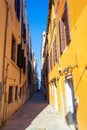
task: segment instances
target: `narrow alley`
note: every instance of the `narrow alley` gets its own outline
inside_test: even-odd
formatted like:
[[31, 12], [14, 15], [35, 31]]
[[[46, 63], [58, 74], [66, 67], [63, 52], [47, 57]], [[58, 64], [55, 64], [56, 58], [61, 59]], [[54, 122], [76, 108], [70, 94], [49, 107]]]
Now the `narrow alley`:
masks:
[[35, 94], [34, 95], [34, 96], [22, 106], [20, 110], [15, 113], [7, 122], [4, 127], [0, 130], [69, 130], [68, 126], [66, 124], [60, 117], [54, 109], [43, 99], [41, 93], [39, 92]]
[[87, 67], [87, 10], [87, 0], [37, 0], [0, 0], [0, 130], [87, 130]]

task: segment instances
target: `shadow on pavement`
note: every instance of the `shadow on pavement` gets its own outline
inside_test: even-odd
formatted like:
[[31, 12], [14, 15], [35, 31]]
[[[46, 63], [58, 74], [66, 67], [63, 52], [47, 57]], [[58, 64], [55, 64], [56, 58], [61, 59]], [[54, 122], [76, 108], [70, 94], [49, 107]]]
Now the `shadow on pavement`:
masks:
[[27, 126], [28, 128], [29, 126], [32, 122], [38, 115], [40, 113], [45, 109], [48, 105], [47, 101], [44, 100], [41, 94], [41, 92], [37, 92], [39, 93], [34, 94], [32, 98], [23, 105], [19, 111], [14, 114], [14, 116], [12, 116], [2, 128], [1, 130], [26, 130]]

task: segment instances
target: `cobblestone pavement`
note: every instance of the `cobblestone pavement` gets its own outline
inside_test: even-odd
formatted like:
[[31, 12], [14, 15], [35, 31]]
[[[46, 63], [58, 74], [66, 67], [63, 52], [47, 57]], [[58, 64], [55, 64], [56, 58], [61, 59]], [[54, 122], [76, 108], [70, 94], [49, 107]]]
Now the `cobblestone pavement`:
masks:
[[39, 93], [36, 93], [29, 101], [25, 103], [21, 109], [12, 116], [12, 118], [10, 118], [1, 130], [70, 130], [66, 124], [55, 111], [49, 104], [48, 106], [48, 103], [42, 99], [40, 91]]

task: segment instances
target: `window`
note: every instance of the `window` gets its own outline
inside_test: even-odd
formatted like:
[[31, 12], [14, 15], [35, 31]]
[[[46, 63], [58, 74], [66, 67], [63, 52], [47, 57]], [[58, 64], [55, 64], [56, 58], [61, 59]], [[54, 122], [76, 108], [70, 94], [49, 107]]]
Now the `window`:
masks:
[[22, 47], [21, 43], [17, 45], [17, 65], [19, 68], [23, 68], [24, 62], [24, 49], [23, 51]]
[[52, 69], [52, 50], [51, 48], [50, 55], [50, 72]]
[[11, 54], [11, 58], [15, 63], [16, 61], [16, 41], [13, 35], [12, 36], [12, 47]]
[[26, 57], [24, 57], [23, 68], [23, 73], [25, 73], [26, 69], [25, 71], [26, 67]]
[[54, 66], [57, 61], [57, 48], [56, 37], [53, 44], [53, 54]]
[[26, 42], [26, 27], [24, 22], [22, 20], [22, 34], [24, 42], [25, 44]]
[[20, 87], [20, 99], [22, 96], [22, 87]]
[[17, 66], [21, 68], [21, 43], [17, 45]]
[[12, 103], [12, 99], [13, 91], [13, 87], [11, 86], [9, 86], [9, 91], [8, 102], [9, 104]]
[[28, 61], [28, 82], [30, 86], [31, 82], [31, 70], [32, 66], [31, 68], [31, 63], [32, 62]]
[[17, 16], [18, 20], [20, 20], [20, 0], [15, 0], [15, 9]]
[[21, 58], [21, 64], [23, 69], [24, 63], [24, 50], [22, 48], [21, 52], [22, 50], [21, 55], [22, 53]]
[[60, 51], [62, 54], [64, 50], [69, 43], [70, 41], [70, 32], [69, 21], [68, 14], [67, 1], [65, 4], [65, 10], [63, 14], [62, 19], [61, 19], [59, 24], [60, 28]]
[[18, 94], [18, 87], [16, 85], [15, 90], [15, 100], [17, 100]]

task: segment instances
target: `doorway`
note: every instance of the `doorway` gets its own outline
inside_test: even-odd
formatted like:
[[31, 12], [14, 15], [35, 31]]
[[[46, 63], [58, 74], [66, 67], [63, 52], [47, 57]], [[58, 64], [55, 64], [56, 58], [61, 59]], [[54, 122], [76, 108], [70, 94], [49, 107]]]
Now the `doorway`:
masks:
[[75, 118], [76, 114], [75, 103], [74, 93], [74, 89], [73, 80], [72, 76], [67, 76], [65, 79], [65, 89], [66, 103], [66, 118], [67, 122], [70, 127], [75, 128], [76, 122], [75, 124], [75, 120], [76, 116]]
[[58, 99], [57, 90], [56, 83], [52, 83], [53, 90], [54, 96], [54, 100], [55, 106], [54, 106], [56, 111], [58, 111]]

